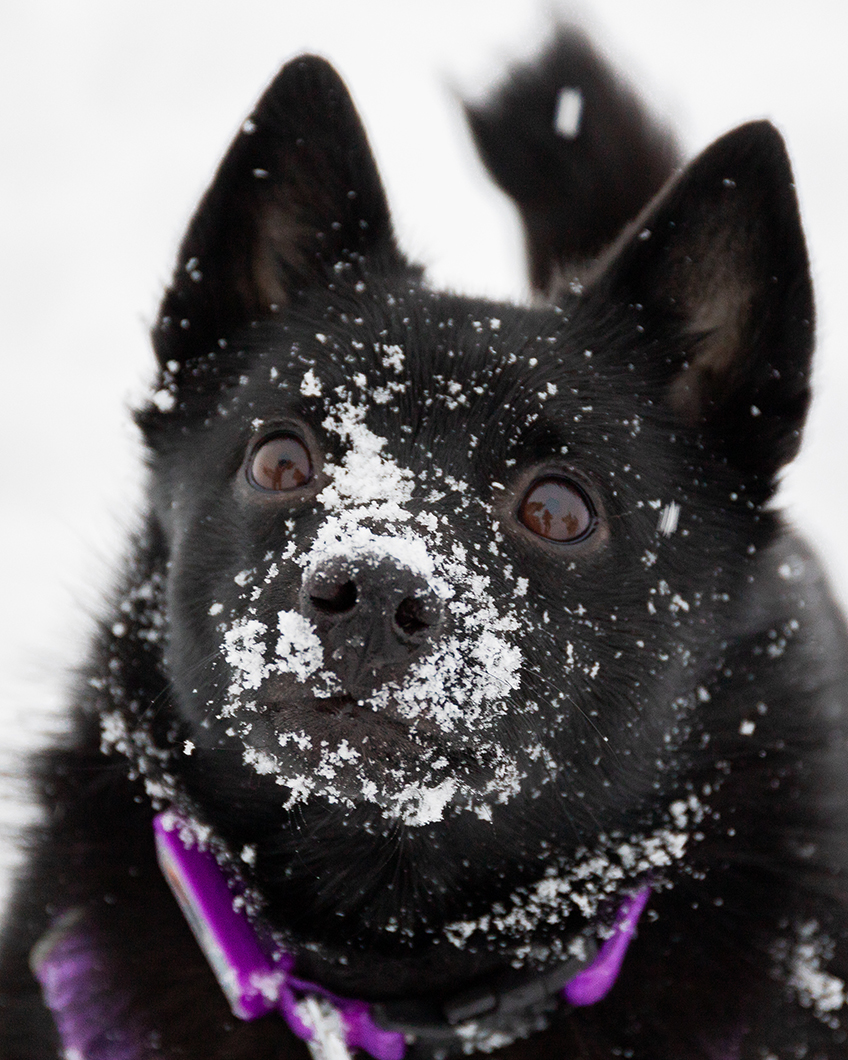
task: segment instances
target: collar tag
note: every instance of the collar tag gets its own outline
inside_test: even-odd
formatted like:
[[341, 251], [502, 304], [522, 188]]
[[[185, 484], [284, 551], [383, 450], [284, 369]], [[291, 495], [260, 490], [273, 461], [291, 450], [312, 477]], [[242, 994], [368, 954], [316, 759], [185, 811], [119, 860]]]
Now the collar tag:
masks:
[[169, 884], [235, 1015], [244, 1020], [255, 1019], [275, 1009], [282, 974], [273, 965], [259, 944], [256, 934], [243, 912], [237, 908], [238, 898], [231, 891], [211, 852], [201, 849], [198, 837], [190, 822], [170, 810], [155, 816], [154, 827], [158, 860], [164, 876]]
[[154, 817], [154, 831], [159, 864], [236, 1017], [249, 1021], [279, 1011], [294, 1034], [308, 1043], [315, 1060], [350, 1060], [350, 1049], [361, 1048], [376, 1060], [402, 1060], [406, 1052], [405, 1034], [375, 1025], [367, 1003], [338, 997], [322, 987], [294, 976], [294, 956], [275, 947], [269, 951], [264, 947], [237, 894], [232, 890], [212, 851], [204, 848], [193, 823], [171, 809]]

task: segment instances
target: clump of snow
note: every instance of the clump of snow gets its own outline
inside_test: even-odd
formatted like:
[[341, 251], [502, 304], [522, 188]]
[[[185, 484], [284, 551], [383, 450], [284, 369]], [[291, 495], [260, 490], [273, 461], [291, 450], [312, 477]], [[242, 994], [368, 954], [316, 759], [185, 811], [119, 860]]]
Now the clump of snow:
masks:
[[235, 677], [230, 693], [237, 695], [247, 689], [258, 689], [266, 674], [265, 659], [265, 645], [262, 639], [268, 628], [256, 619], [240, 619], [224, 632], [224, 655]]
[[292, 673], [299, 682], [303, 682], [323, 666], [323, 649], [320, 639], [309, 621], [295, 611], [281, 611], [276, 615], [279, 634], [273, 655], [269, 658], [268, 627], [260, 620], [249, 617], [235, 620], [223, 633], [223, 653], [232, 674], [224, 716], [231, 716], [240, 705], [244, 706], [243, 693], [257, 690], [274, 673]]
[[566, 139], [575, 139], [579, 133], [583, 109], [583, 95], [579, 87], [563, 87], [559, 92], [556, 103], [554, 119], [554, 130], [560, 136]]
[[813, 919], [797, 923], [794, 927], [794, 938], [780, 940], [773, 950], [773, 955], [778, 965], [778, 972], [802, 1007], [813, 1009], [817, 1017], [833, 1029], [840, 1027], [840, 1021], [835, 1014], [844, 1008], [848, 999], [848, 990], [844, 981], [826, 970], [826, 963], [833, 958], [835, 947], [834, 941], [822, 932], [818, 921]]
[[318, 498], [329, 510], [342, 508], [352, 504], [358, 507], [371, 505], [379, 502], [388, 507], [378, 514], [384, 518], [394, 519], [409, 518], [409, 514], [401, 515], [400, 506], [411, 498], [414, 477], [410, 469], [402, 468], [385, 454], [386, 440], [373, 433], [365, 424], [365, 407], [356, 406], [348, 399], [323, 421], [324, 429], [336, 435], [349, 446], [340, 466], [325, 465], [325, 469], [330, 475], [331, 481]]
[[311, 623], [296, 611], [280, 611], [277, 616], [279, 636], [275, 649], [275, 656], [272, 666], [278, 672], [292, 672], [297, 680], [303, 682], [323, 665], [323, 648], [320, 640]]
[[305, 396], [320, 396], [322, 392], [323, 387], [320, 379], [315, 374], [311, 368], [304, 374], [299, 391]]
[[393, 345], [382, 345], [383, 361], [384, 365], [392, 368], [398, 376], [403, 371], [405, 356], [401, 346], [395, 344]]
[[173, 410], [176, 404], [176, 398], [174, 393], [172, 393], [170, 389], [162, 388], [153, 393], [152, 400], [160, 412], [168, 412]]
[[442, 819], [446, 807], [454, 795], [458, 786], [457, 778], [450, 777], [430, 789], [423, 786], [410, 785], [395, 798], [393, 812], [407, 824], [412, 826], [430, 824]]
[[297, 1015], [303, 1024], [312, 1030], [313, 1037], [309, 1044], [311, 1054], [324, 1060], [350, 1060], [351, 1056], [346, 1044], [346, 1032], [341, 1013], [330, 1001], [308, 994], [295, 1004]]
[[777, 569], [777, 573], [782, 579], [790, 581], [797, 581], [804, 577], [806, 566], [804, 559], [800, 556], [796, 555], [791, 555], [786, 561], [781, 563]]

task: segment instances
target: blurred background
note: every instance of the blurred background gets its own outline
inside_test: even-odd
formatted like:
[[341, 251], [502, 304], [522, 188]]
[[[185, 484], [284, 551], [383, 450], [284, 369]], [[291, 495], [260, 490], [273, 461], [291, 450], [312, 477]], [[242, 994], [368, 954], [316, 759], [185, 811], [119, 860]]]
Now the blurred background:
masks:
[[843, 600], [848, 598], [848, 360], [846, 165], [848, 161], [848, 5], [841, 0], [598, 0], [570, 4], [514, 0], [89, 0], [3, 0], [0, 15], [0, 683], [0, 897], [15, 854], [8, 835], [28, 813], [10, 778], [24, 751], [58, 728], [57, 709], [137, 512], [143, 478], [141, 455], [128, 409], [141, 398], [152, 375], [147, 334], [188, 218], [230, 139], [281, 62], [307, 49], [327, 56], [345, 77], [363, 116], [387, 188], [402, 246], [427, 266], [434, 284], [496, 297], [525, 296], [519, 224], [502, 196], [486, 181], [461, 120], [455, 94], [480, 95], [511, 61], [533, 54], [557, 20], [582, 23], [676, 129], [690, 154], [743, 120], [769, 116], [785, 134], [793, 160], [818, 294], [819, 326], [817, 393], [803, 455], [786, 474], [780, 500], [825, 556]]

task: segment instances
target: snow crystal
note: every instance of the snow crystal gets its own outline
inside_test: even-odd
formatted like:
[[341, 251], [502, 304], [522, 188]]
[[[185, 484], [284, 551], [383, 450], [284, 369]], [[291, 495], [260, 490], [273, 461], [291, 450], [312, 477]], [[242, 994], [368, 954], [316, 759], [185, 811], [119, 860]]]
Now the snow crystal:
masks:
[[566, 139], [575, 139], [579, 132], [583, 108], [583, 96], [579, 87], [563, 87], [559, 92], [557, 99], [553, 125], [556, 133]]
[[153, 403], [162, 413], [172, 411], [176, 404], [176, 399], [174, 394], [168, 389], [163, 388], [156, 391], [152, 397]]
[[672, 535], [677, 530], [680, 513], [680, 507], [676, 502], [672, 501], [667, 504], [661, 512], [658, 524], [658, 532], [667, 537]]
[[305, 396], [320, 396], [322, 392], [322, 385], [321, 381], [315, 374], [311, 368], [304, 375], [300, 387], [300, 392]]

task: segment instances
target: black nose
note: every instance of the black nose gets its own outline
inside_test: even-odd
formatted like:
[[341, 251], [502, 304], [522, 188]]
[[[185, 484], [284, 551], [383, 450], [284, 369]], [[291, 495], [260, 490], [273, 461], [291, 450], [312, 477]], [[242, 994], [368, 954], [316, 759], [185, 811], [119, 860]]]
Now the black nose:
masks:
[[301, 592], [301, 611], [315, 626], [327, 650], [328, 661], [351, 695], [363, 697], [409, 664], [432, 639], [443, 618], [443, 602], [425, 577], [390, 555], [365, 555], [360, 557], [333, 556], [309, 568], [304, 576]]

